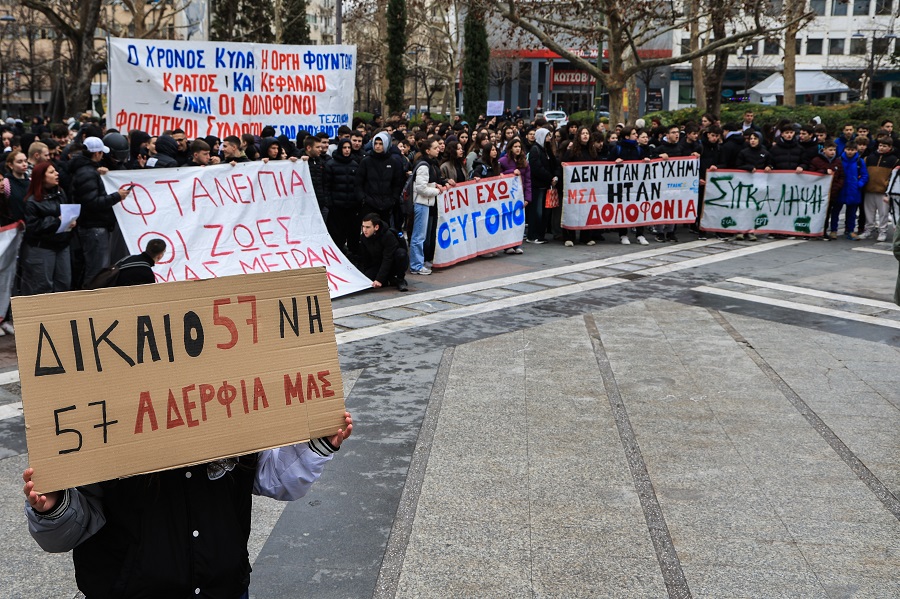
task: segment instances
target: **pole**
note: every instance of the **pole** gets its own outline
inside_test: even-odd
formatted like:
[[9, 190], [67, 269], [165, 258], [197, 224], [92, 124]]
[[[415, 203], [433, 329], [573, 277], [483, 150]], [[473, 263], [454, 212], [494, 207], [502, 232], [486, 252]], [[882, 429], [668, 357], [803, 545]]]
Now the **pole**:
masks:
[[338, 46], [342, 44], [342, 0], [336, 0], [335, 5], [335, 42]]
[[875, 41], [875, 30], [872, 33], [872, 41], [867, 70], [867, 92], [866, 103], [867, 109], [871, 104], [873, 89]]
[[419, 51], [418, 47], [415, 51], [414, 81], [414, 95], [415, 113], [418, 117], [419, 112], [418, 95], [418, 61]]

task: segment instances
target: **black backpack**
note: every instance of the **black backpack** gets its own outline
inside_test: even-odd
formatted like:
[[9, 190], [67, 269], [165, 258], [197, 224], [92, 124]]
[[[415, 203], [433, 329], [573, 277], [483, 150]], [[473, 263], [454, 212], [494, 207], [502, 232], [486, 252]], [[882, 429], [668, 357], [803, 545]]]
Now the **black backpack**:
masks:
[[402, 213], [406, 216], [413, 214], [413, 204], [416, 170], [423, 164], [427, 164], [430, 170], [431, 167], [427, 161], [422, 160], [417, 162], [413, 168], [411, 173], [408, 177], [401, 194], [401, 207]]
[[120, 260], [116, 263], [101, 270], [91, 281], [84, 285], [84, 290], [92, 290], [111, 287], [116, 287], [119, 276], [122, 270], [130, 268], [140, 267], [151, 268], [144, 262], [135, 262], [124, 264], [122, 263], [130, 257], [127, 257]]

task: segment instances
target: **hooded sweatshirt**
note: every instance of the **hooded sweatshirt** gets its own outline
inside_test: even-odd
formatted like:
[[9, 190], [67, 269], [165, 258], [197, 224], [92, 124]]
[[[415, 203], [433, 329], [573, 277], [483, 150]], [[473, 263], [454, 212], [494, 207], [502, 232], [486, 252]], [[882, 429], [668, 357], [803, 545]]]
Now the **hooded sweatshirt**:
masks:
[[547, 139], [550, 134], [549, 130], [542, 127], [535, 132], [535, 143], [530, 150], [528, 158], [531, 171], [532, 190], [546, 190], [550, 188], [552, 180], [556, 175], [557, 166], [554, 158], [548, 154], [544, 146]]
[[[373, 153], [363, 158], [357, 171], [358, 197], [366, 205], [377, 210], [388, 210], [394, 207], [399, 200], [405, 180], [405, 173], [399, 155], [391, 154], [391, 136], [385, 132], [379, 132], [373, 139]], [[384, 144], [383, 152], [374, 152], [374, 142], [380, 138]]]
[[157, 155], [155, 156], [156, 161], [152, 166], [148, 160], [147, 166], [155, 168], [169, 168], [178, 166], [177, 155], [177, 143], [174, 138], [168, 135], [162, 135], [157, 138], [156, 147]]

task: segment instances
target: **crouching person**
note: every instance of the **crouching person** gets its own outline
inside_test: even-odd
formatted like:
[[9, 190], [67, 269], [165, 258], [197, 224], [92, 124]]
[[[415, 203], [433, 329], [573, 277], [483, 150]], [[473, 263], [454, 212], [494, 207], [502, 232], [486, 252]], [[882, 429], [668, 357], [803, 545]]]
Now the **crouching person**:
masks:
[[55, 492], [37, 493], [32, 480], [35, 471], [28, 467], [23, 475], [29, 533], [46, 552], [72, 552], [77, 586], [88, 599], [155, 597], [197, 597], [231, 599], [247, 599], [251, 568], [248, 556], [248, 540], [251, 528], [252, 495], [262, 495], [287, 502], [304, 496], [321, 474], [326, 464], [353, 430], [350, 414], [345, 412], [344, 426], [334, 435], [295, 445], [178, 469], [120, 479]]
[[409, 266], [409, 258], [407, 246], [381, 219], [377, 213], [369, 213], [362, 219], [362, 234], [358, 267], [368, 278], [372, 279], [372, 288], [379, 288], [389, 285], [396, 285], [399, 291], [407, 291], [408, 287], [405, 278], [405, 274]]

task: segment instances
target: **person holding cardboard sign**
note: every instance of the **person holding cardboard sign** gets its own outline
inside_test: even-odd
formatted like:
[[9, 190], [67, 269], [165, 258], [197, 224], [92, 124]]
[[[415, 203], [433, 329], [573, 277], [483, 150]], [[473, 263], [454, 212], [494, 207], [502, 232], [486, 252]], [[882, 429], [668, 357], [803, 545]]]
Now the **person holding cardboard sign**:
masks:
[[61, 491], [40, 493], [34, 487], [32, 467], [23, 472], [26, 513], [30, 534], [46, 552], [72, 552], [77, 586], [89, 599], [155, 597], [198, 597], [232, 599], [248, 597], [250, 573], [247, 544], [250, 532], [252, 495], [261, 495], [288, 502], [303, 497], [353, 429], [351, 414], [345, 411], [343, 428], [330, 437], [193, 466], [99, 483]]

